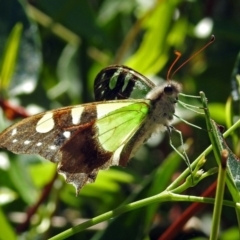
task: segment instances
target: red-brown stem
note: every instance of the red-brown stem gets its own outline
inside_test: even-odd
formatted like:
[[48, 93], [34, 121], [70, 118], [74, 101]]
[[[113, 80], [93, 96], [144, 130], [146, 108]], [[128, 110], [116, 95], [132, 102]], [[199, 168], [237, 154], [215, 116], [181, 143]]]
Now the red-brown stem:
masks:
[[[205, 208], [206, 206], [206, 204], [205, 203], [201, 203], [195, 202], [197, 203], [193, 203], [182, 213], [180, 218], [179, 218], [174, 222], [171, 225], [158, 239], [159, 240], [174, 239], [175, 236], [181, 231], [183, 227], [190, 218], [198, 212]], [[217, 183], [216, 181], [209, 186], [207, 190], [205, 190], [201, 196], [204, 197], [209, 197], [214, 195], [215, 193]]]

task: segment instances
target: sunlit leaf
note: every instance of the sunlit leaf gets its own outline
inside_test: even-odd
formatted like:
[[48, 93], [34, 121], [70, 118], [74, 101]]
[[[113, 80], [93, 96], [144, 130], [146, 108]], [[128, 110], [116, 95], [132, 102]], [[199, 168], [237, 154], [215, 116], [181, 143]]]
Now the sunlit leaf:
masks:
[[0, 210], [0, 217], [1, 233], [1, 239], [6, 240], [12, 240], [17, 239], [15, 233], [13, 229], [7, 220], [6, 216], [3, 213], [1, 207]]
[[23, 27], [21, 23], [17, 23], [19, 24], [16, 24], [11, 33], [8, 39], [5, 47], [3, 56], [2, 57], [0, 71], [0, 87], [5, 90], [9, 87], [13, 73], [14, 73], [18, 55], [19, 46], [20, 44], [22, 31]]
[[167, 39], [171, 22], [174, 14], [175, 8], [179, 2], [167, 1], [160, 1], [155, 8], [151, 11], [147, 20], [144, 25], [146, 32], [139, 48], [125, 63], [127, 65], [135, 69], [140, 71], [144, 74], [151, 74], [155, 73], [163, 67], [166, 62], [168, 58], [168, 49], [166, 48], [167, 44]]

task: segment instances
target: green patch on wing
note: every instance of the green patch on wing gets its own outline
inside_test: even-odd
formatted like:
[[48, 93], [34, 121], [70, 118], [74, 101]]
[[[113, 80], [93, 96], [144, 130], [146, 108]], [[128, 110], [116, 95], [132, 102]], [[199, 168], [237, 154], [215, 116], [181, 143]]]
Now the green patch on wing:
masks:
[[131, 137], [139, 128], [146, 118], [149, 110], [149, 105], [148, 101], [143, 101], [139, 102], [132, 102], [134, 103], [124, 107], [120, 107], [119, 103], [119, 108], [109, 113], [105, 116], [99, 119], [96, 124], [98, 129], [98, 133], [99, 138], [98, 139], [103, 148], [107, 151], [113, 152], [128, 141]]

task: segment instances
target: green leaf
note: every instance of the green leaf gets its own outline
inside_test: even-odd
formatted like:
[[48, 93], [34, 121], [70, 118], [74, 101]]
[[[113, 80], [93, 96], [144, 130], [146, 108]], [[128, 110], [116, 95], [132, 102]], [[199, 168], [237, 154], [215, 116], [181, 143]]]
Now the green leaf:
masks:
[[15, 158], [11, 158], [11, 166], [9, 172], [10, 177], [15, 187], [18, 191], [18, 192], [27, 204], [34, 204], [37, 198], [37, 192], [35, 187], [33, 186], [32, 181], [29, 174], [26, 162], [25, 163], [26, 159], [30, 157], [25, 155], [26, 156], [19, 156]]
[[[209, 135], [213, 148], [214, 155], [216, 160], [219, 166], [221, 163], [221, 154], [223, 149], [226, 149], [225, 143], [223, 143], [224, 139], [221, 136], [220, 128], [210, 117], [210, 113], [207, 104], [207, 100], [204, 93], [200, 92], [201, 99], [203, 104], [203, 108], [205, 113], [205, 118]], [[239, 201], [239, 197], [240, 197], [239, 193], [236, 188], [236, 186], [231, 176], [230, 175], [232, 174], [228, 174], [226, 179], [226, 183], [230, 192], [231, 192], [233, 199], [237, 202]], [[233, 129], [237, 127], [238, 123], [240, 123], [240, 121], [239, 121], [231, 128]], [[230, 156], [231, 154], [231, 149], [229, 155]]]
[[176, 7], [179, 1], [160, 1], [154, 9], [150, 12], [144, 27], [145, 27], [146, 32], [144, 36], [143, 40], [139, 48], [125, 63], [126, 65], [131, 67], [137, 70], [141, 70], [141, 74], [151, 74], [155, 73], [163, 67], [166, 62], [168, 58], [168, 49], [171, 47], [166, 48], [166, 44], [170, 27], [174, 13]]
[[21, 39], [22, 32], [23, 26], [21, 23], [17, 23], [13, 29], [7, 41], [1, 63], [0, 70], [0, 78], [1, 88], [6, 90], [9, 86], [14, 72], [17, 60], [19, 47]]
[[0, 210], [0, 218], [1, 234], [1, 240], [13, 240], [17, 239], [16, 235], [15, 235], [14, 231], [7, 220], [3, 212], [2, 211], [1, 207]]
[[225, 106], [224, 104], [216, 103], [210, 103], [212, 104], [208, 104], [209, 110], [211, 112], [211, 116], [217, 123], [221, 124], [225, 124], [226, 120], [225, 113], [224, 115], [225, 111]]
[[212, 119], [211, 123], [212, 121], [213, 133], [214, 135], [218, 141], [217, 141], [219, 148], [220, 152], [221, 151], [225, 149], [227, 150], [229, 155], [227, 160], [228, 170], [230, 176], [235, 184], [235, 185], [239, 192], [240, 190], [240, 160], [232, 151], [228, 146], [220, 130], [219, 131], [219, 127]]
[[41, 188], [43, 187], [51, 181], [56, 171], [56, 164], [46, 161], [43, 162], [29, 165], [29, 169], [31, 177], [32, 182], [38, 187]]
[[[95, 17], [94, 13], [90, 7], [90, 4], [86, 1], [79, 1], [71, 0], [67, 1], [63, 0], [53, 0], [50, 2], [47, 0], [43, 0], [38, 3], [38, 9], [39, 9], [52, 18], [48, 23], [46, 27], [50, 30], [56, 32], [59, 36], [64, 35], [63, 31], [56, 27], [55, 23], [59, 23], [66, 27], [68, 30], [72, 31], [79, 36], [81, 36], [86, 39], [90, 38], [94, 38], [94, 42], [99, 42], [107, 44], [108, 40], [103, 32], [95, 22]], [[38, 21], [43, 22], [40, 15]], [[64, 40], [66, 36], [62, 36]]]
[[228, 239], [235, 240], [239, 240], [239, 228], [237, 227], [232, 227], [228, 229], [223, 232], [221, 232], [221, 236], [220, 234], [219, 240], [224, 240]]

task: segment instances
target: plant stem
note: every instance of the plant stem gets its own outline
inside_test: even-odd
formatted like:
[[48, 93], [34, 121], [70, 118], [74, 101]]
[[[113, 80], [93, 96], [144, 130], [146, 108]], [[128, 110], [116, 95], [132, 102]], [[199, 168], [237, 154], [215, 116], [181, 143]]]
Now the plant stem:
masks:
[[219, 166], [219, 171], [218, 176], [216, 193], [215, 200], [213, 216], [212, 228], [211, 229], [210, 240], [216, 240], [218, 239], [218, 235], [221, 217], [222, 208], [224, 191], [225, 186], [226, 172], [226, 164], [228, 156], [228, 152], [227, 150], [223, 150], [222, 153], [222, 161], [220, 165]]

